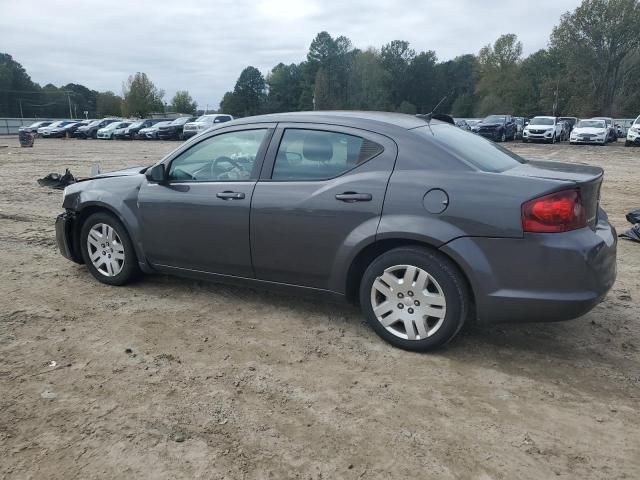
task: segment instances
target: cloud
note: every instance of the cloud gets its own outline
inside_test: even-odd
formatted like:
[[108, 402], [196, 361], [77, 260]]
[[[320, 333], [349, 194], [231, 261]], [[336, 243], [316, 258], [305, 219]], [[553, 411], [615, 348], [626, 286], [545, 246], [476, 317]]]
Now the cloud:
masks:
[[33, 80], [41, 84], [81, 83], [92, 89], [120, 92], [127, 76], [140, 70], [147, 73], [157, 86], [165, 90], [168, 102], [177, 89], [187, 89], [201, 107], [217, 107], [225, 91], [232, 89], [241, 70], [250, 64], [266, 73], [276, 64], [302, 61], [314, 36], [323, 29], [335, 36], [346, 35], [357, 48], [378, 47], [394, 39], [408, 40], [416, 51], [435, 50], [441, 61], [466, 53], [474, 53], [504, 33], [516, 33], [524, 45], [525, 54], [545, 47], [551, 30], [565, 11], [574, 10], [580, 0], [537, 0], [535, 4], [500, 0], [485, 1], [469, 0], [397, 0], [393, 2], [377, 0], [234, 0], [164, 2], [140, 0], [134, 2], [33, 0], [26, 9], [20, 2], [0, 1], [1, 50], [10, 54], [25, 67]]

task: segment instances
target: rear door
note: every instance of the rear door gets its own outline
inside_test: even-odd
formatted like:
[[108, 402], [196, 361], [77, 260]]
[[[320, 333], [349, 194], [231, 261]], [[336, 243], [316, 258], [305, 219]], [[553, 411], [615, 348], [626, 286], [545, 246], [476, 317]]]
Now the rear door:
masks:
[[341, 287], [329, 278], [335, 266], [345, 262], [353, 247], [365, 239], [375, 235], [381, 214], [386, 188], [397, 154], [396, 144], [387, 137], [352, 128], [310, 124], [279, 124], [270, 147], [260, 178], [253, 195], [251, 218], [251, 249], [256, 279], [339, 291]]

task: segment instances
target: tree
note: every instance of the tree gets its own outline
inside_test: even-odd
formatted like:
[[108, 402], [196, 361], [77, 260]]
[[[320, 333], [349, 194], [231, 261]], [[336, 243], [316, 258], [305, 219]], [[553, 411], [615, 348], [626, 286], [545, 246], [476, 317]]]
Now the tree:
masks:
[[390, 104], [389, 93], [387, 87], [389, 75], [383, 66], [379, 52], [372, 48], [365, 51], [354, 51], [352, 62], [349, 72], [347, 83], [348, 96], [345, 108], [363, 110], [388, 110]]
[[122, 111], [122, 105], [123, 101], [121, 97], [110, 91], [98, 93], [96, 97], [96, 108], [98, 117], [115, 116], [121, 115]]
[[268, 93], [266, 103], [265, 110], [269, 112], [280, 112], [293, 111], [298, 109], [299, 102], [303, 87], [303, 74], [301, 66], [296, 64], [287, 65], [280, 63], [271, 70], [266, 79], [266, 83], [268, 86]]
[[136, 116], [142, 118], [146, 117], [149, 113], [163, 111], [164, 107], [162, 100], [164, 96], [164, 91], [157, 88], [145, 73], [138, 72], [134, 75], [131, 75], [123, 87], [123, 95], [124, 99], [122, 111], [124, 115], [131, 116]]
[[227, 92], [222, 101], [220, 107], [221, 111], [239, 117], [255, 115], [262, 113], [266, 97], [266, 83], [264, 77], [258, 69], [252, 66], [247, 66], [241, 73], [232, 92]]
[[514, 33], [500, 36], [493, 45], [487, 45], [480, 50], [478, 58], [479, 81], [477, 87], [477, 92], [483, 99], [479, 105], [477, 113], [483, 115], [496, 112], [495, 108], [500, 108], [499, 112], [506, 113], [513, 112], [514, 106], [514, 99], [518, 85], [519, 64], [522, 53], [522, 44]]
[[640, 65], [638, 61], [638, 51], [640, 47], [640, 3], [636, 0], [585, 0], [572, 12], [568, 12], [561, 17], [560, 24], [552, 30], [550, 42], [551, 48], [560, 52], [566, 57], [569, 70], [578, 74], [577, 80], [584, 91], [588, 92], [591, 97], [590, 112], [611, 115], [616, 114], [616, 101], [622, 92], [621, 88], [634, 74], [636, 78], [640, 72]]
[[387, 88], [390, 94], [392, 104], [397, 108], [407, 96], [407, 71], [411, 62], [415, 56], [415, 51], [409, 47], [409, 42], [400, 40], [395, 40], [382, 47], [381, 52], [382, 64], [389, 74]]
[[25, 117], [31, 116], [35, 113], [30, 104], [38, 101], [36, 94], [40, 91], [40, 87], [32, 81], [30, 77], [20, 63], [16, 62], [11, 55], [4, 53], [0, 53], [0, 116], [15, 117], [20, 117], [22, 112]]
[[197, 104], [193, 100], [188, 91], [184, 90], [178, 90], [173, 97], [171, 103], [171, 107], [172, 111], [179, 113], [190, 114], [194, 114], [197, 109]]

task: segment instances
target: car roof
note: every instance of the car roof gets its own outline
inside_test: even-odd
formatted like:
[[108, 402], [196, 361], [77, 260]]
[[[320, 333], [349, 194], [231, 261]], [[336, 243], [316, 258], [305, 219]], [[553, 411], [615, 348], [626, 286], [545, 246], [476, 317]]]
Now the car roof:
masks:
[[533, 118], [545, 118], [554, 119], [557, 117], [549, 116], [536, 116]]
[[[279, 113], [242, 118], [234, 120], [233, 124], [254, 123], [262, 122], [269, 123], [273, 122], [292, 123], [322, 123], [361, 128], [376, 130], [382, 128], [400, 128], [408, 130], [426, 125], [426, 121], [422, 118], [412, 115], [388, 112], [368, 111], [305, 111], [301, 112]], [[431, 122], [440, 122], [435, 119]]]

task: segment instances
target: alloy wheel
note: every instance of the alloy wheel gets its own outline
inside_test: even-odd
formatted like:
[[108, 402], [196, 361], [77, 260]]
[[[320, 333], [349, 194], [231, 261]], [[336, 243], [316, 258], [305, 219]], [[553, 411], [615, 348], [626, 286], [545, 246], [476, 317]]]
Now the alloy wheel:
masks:
[[96, 270], [107, 277], [113, 277], [119, 274], [124, 266], [125, 256], [124, 246], [118, 234], [113, 227], [104, 223], [98, 223], [91, 228], [87, 236], [87, 250], [91, 261]]
[[389, 333], [406, 340], [422, 340], [435, 334], [440, 328], [445, 320], [446, 310], [446, 299], [442, 289], [434, 277], [421, 268], [410, 265], [397, 265], [385, 269], [384, 273], [376, 278], [371, 288], [370, 298], [373, 312], [377, 319]]

